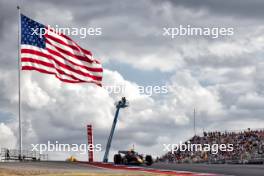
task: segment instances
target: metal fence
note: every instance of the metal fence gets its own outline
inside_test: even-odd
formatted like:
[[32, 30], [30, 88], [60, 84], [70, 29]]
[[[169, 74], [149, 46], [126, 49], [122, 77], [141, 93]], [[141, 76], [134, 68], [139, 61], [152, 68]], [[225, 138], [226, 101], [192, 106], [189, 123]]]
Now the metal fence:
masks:
[[25, 160], [41, 161], [45, 160], [44, 161], [48, 160], [48, 155], [46, 154], [41, 154], [34, 151], [28, 150], [22, 150], [22, 153], [20, 157], [19, 150], [13, 149], [1, 148], [0, 159], [2, 161], [8, 161]]

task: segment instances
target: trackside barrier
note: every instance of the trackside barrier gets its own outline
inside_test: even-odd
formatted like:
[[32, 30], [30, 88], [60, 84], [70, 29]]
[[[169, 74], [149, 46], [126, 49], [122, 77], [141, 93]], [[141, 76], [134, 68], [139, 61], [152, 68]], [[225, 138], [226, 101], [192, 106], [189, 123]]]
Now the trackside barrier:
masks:
[[46, 154], [41, 154], [34, 151], [28, 150], [24, 150], [23, 149], [21, 159], [19, 156], [19, 150], [13, 149], [1, 148], [1, 150], [0, 157], [1, 161], [9, 161], [24, 160], [43, 161], [47, 161], [48, 159], [48, 155]]

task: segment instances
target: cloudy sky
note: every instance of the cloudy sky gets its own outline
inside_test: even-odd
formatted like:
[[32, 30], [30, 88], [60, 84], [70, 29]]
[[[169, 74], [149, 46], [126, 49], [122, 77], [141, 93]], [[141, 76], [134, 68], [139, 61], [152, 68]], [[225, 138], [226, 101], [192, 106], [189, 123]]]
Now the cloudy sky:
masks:
[[[197, 108], [197, 132], [217, 130], [239, 130], [249, 128], [264, 128], [263, 114], [264, 110], [264, 27], [263, 23], [264, 11], [264, 2], [260, 0], [227, 0], [223, 1], [197, 0], [177, 0], [173, 1], [165, 0], [144, 0], [134, 1], [102, 0], [98, 1], [86, 0], [33, 0], [22, 0], [22, 13], [43, 24], [52, 26], [85, 28], [94, 27], [102, 28], [102, 35], [83, 38], [79, 36], [70, 36], [83, 47], [92, 51], [95, 57], [100, 59], [104, 67], [104, 85], [125, 85], [125, 91], [119, 94], [111, 93], [105, 89], [91, 84], [65, 84], [49, 75], [45, 75], [35, 72], [23, 71], [21, 79], [23, 131], [23, 148], [30, 148], [32, 143], [45, 143], [49, 140], [61, 143], [86, 143], [86, 124], [93, 124], [95, 143], [102, 144], [104, 149], [114, 115], [115, 107], [113, 103], [125, 95], [130, 103], [130, 107], [121, 111], [112, 147], [111, 156], [117, 150], [131, 148], [133, 144], [139, 152], [160, 155], [164, 153], [162, 144], [175, 143], [190, 138], [193, 134], [193, 107]], [[0, 119], [0, 147], [16, 148], [18, 135], [18, 114], [17, 41], [18, 14], [16, 9], [17, 1], [0, 0]], [[177, 27], [187, 25], [204, 28], [223, 27], [234, 29], [234, 36], [222, 36], [215, 39], [209, 36], [177, 36], [173, 39], [163, 35], [163, 27]], [[139, 93], [138, 86], [166, 86], [168, 90], [167, 94], [156, 94], [149, 96]], [[56, 159], [65, 159], [70, 153], [52, 153], [49, 158]], [[101, 161], [104, 151], [96, 153], [96, 159]], [[86, 155], [79, 155], [75, 153], [80, 159], [86, 159]]]

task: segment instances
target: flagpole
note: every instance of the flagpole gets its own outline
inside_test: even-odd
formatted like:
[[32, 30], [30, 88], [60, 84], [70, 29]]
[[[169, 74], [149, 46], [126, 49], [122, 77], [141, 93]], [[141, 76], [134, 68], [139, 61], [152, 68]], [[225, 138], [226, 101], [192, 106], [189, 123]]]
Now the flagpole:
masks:
[[18, 11], [18, 112], [19, 128], [19, 160], [22, 160], [22, 132], [21, 115], [21, 60], [20, 62], [21, 54], [21, 49], [20, 45], [21, 41], [21, 12], [19, 4], [17, 7]]

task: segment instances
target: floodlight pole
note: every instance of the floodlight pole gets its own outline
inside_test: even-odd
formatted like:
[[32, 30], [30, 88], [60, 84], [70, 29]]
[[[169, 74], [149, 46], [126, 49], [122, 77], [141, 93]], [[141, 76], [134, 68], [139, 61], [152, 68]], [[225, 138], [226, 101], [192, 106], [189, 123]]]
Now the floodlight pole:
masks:
[[119, 101], [118, 102], [116, 106], [116, 111], [115, 116], [113, 121], [112, 126], [109, 137], [107, 143], [106, 150], [104, 155], [103, 162], [107, 163], [108, 161], [109, 149], [110, 151], [112, 140], [114, 133], [117, 121], [120, 108], [124, 108], [128, 106], [127, 102], [125, 97], [124, 97]]

